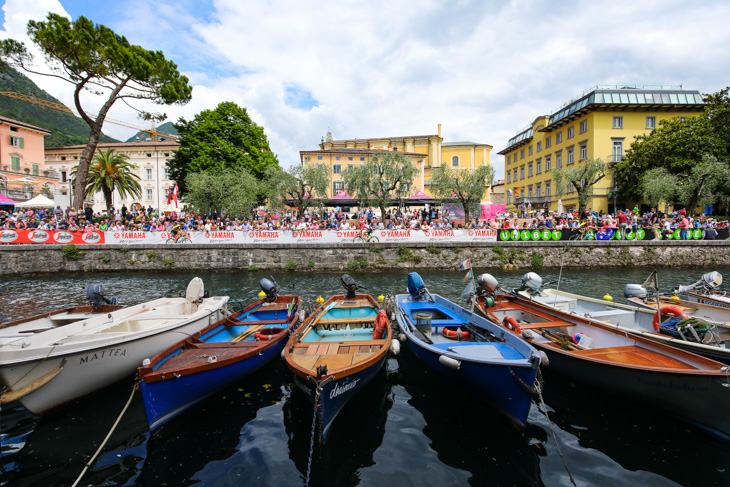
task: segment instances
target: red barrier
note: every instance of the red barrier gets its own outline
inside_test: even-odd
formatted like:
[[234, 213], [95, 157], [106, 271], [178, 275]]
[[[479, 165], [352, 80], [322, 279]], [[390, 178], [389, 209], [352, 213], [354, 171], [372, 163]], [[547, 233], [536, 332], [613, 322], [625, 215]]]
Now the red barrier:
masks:
[[83, 231], [72, 232], [60, 230], [51, 230], [51, 231], [35, 229], [26, 230], [12, 229], [0, 230], [0, 243], [7, 244], [11, 243], [20, 244], [29, 244], [33, 243], [50, 244], [101, 244], [105, 243], [104, 232], [92, 232], [90, 233]]

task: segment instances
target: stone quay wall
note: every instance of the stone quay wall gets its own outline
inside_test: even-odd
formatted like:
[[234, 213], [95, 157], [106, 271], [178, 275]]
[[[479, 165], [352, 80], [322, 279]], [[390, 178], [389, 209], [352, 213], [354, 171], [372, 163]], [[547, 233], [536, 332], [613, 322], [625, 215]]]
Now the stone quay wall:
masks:
[[393, 243], [373, 244], [271, 244], [249, 245], [231, 244], [107, 245], [80, 245], [76, 247], [77, 255], [60, 245], [0, 245], [0, 276], [58, 273], [84, 273], [151, 271], [170, 272], [208, 270], [233, 271], [324, 271], [439, 270], [459, 269], [459, 263], [468, 259], [479, 272], [491, 269], [538, 270], [544, 268], [570, 268], [673, 267], [694, 268], [730, 266], [730, 241], [593, 241], [589, 242], [492, 242], [460, 246], [451, 242], [437, 245], [422, 243], [405, 246]]

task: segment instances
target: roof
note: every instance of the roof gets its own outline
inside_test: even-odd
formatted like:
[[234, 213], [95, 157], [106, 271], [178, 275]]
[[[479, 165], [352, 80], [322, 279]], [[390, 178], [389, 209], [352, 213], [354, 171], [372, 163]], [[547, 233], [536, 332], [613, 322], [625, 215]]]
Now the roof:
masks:
[[431, 135], [406, 136], [392, 137], [377, 137], [358, 139], [357, 138], [353, 139], [333, 140], [329, 142], [333, 144], [351, 142], [355, 142], [382, 141], [386, 140], [391, 141], [403, 141], [406, 139], [423, 140], [427, 140], [431, 138], [439, 138], [439, 134], [435, 134]]
[[0, 116], [0, 123], [4, 122], [10, 125], [17, 125], [27, 129], [36, 131], [50, 135], [52, 132], [45, 129], [12, 119], [6, 117]]
[[324, 149], [318, 150], [300, 151], [300, 155], [307, 154], [329, 154], [333, 153], [338, 154], [353, 154], [357, 155], [370, 154], [384, 154], [397, 152], [397, 153], [409, 156], [428, 157], [428, 154], [408, 152], [388, 150], [384, 149], [343, 148], [341, 149]]
[[441, 144], [442, 147], [465, 146], [485, 146], [490, 147], [494, 147], [489, 144], [473, 142], [469, 141], [460, 141], [456, 142], [445, 142]]
[[[142, 148], [160, 146], [179, 147], [179, 142], [170, 140], [166, 140], [164, 141], [138, 141], [132, 142], [98, 143], [97, 148], [132, 147], [130, 148], [137, 147]], [[84, 144], [80, 145], [66, 146], [60, 147], [46, 148], [44, 152], [55, 151], [65, 151], [79, 149], [83, 149], [87, 146]]]

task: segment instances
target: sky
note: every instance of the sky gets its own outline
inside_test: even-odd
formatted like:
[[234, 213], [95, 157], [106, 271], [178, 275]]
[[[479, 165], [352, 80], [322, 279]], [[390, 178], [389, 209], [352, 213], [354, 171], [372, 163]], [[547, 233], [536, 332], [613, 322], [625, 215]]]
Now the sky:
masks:
[[[468, 1], [390, 0], [311, 2], [296, 0], [243, 1], [239, 0], [5, 0], [0, 38], [14, 38], [33, 48], [25, 30], [29, 19], [43, 20], [50, 11], [76, 20], [80, 15], [107, 27], [145, 49], [162, 51], [189, 78], [194, 98], [185, 106], [156, 107], [137, 104], [136, 108], [166, 112], [168, 120], [193, 119], [196, 114], [228, 100], [246, 108], [255, 122], [264, 127], [271, 147], [284, 167], [299, 163], [299, 150], [314, 150], [328, 130], [337, 139], [436, 134], [440, 123], [444, 142], [469, 141], [493, 145], [492, 160], [500, 179], [504, 173], [504, 158], [498, 154], [511, 138], [539, 116], [549, 114], [592, 87], [615, 85], [678, 85], [710, 94], [730, 85], [730, 3], [726, 0], [601, 1], [495, 0]], [[56, 79], [34, 75], [30, 77], [46, 91], [72, 108], [72, 85]], [[108, 117], [145, 127], [133, 110], [117, 102]], [[123, 141], [132, 136], [135, 130], [107, 123], [104, 132]], [[97, 111], [102, 101], [88, 94], [83, 101], [87, 111]], [[43, 68], [44, 56], [36, 50], [35, 64]]]

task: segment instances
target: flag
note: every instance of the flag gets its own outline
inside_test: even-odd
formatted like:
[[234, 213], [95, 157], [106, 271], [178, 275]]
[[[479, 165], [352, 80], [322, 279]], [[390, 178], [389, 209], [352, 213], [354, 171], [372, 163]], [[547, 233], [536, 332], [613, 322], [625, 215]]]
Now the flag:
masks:
[[176, 206], [177, 209], [178, 207], [178, 195], [179, 191], [177, 181], [172, 194], [172, 199], [174, 199]]
[[507, 189], [507, 193], [510, 197], [511, 196], [513, 195], [513, 191], [511, 189]]
[[464, 279], [465, 282], [468, 281], [473, 278], [473, 274], [471, 269], [470, 268], [466, 275]]
[[519, 199], [521, 191], [522, 187], [515, 187], [514, 190], [514, 196]]
[[173, 188], [172, 187], [168, 187], [167, 190], [168, 195], [167, 204], [169, 205], [171, 204], [172, 192]]
[[643, 287], [648, 290], [658, 291], [658, 285], [657, 272], [653, 271], [643, 284], [642, 287]]
[[471, 269], [471, 266], [470, 259], [466, 259], [465, 261], [461, 262], [460, 266], [460, 270], [466, 270]]

